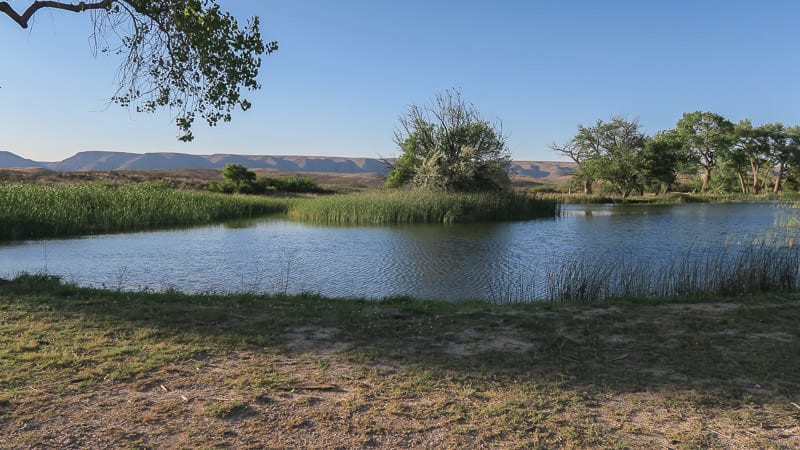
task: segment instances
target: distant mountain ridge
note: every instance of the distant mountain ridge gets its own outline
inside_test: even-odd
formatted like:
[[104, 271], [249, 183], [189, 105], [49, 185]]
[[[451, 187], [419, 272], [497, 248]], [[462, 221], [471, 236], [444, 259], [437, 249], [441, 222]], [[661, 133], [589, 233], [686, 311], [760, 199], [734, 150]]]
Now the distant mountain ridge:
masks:
[[[0, 168], [42, 168], [62, 172], [85, 171], [138, 170], [193, 169], [222, 169], [228, 163], [238, 163], [252, 169], [274, 169], [289, 172], [360, 173], [374, 173], [386, 175], [390, 169], [384, 161], [376, 158], [361, 158], [314, 156], [268, 155], [244, 155], [226, 154], [196, 155], [177, 153], [134, 153], [99, 151], [88, 151], [80, 152], [60, 162], [39, 162], [24, 158], [8, 151], [0, 151]], [[513, 174], [539, 179], [560, 178], [571, 174], [575, 169], [574, 164], [566, 162], [528, 161], [513, 161], [511, 168]]]

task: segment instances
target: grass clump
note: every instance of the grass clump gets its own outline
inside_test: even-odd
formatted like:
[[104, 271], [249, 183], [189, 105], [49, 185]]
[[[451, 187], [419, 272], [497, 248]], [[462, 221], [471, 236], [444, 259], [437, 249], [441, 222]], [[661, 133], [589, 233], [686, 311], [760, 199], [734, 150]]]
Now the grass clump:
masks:
[[248, 405], [244, 402], [238, 401], [221, 401], [210, 404], [207, 408], [208, 413], [213, 417], [224, 419], [230, 418], [246, 410]]
[[520, 220], [544, 217], [552, 217], [558, 214], [558, 202], [540, 199], [521, 194], [475, 193], [452, 193], [424, 190], [388, 191], [361, 193], [327, 197], [319, 197], [294, 204], [287, 214], [290, 219], [326, 224], [345, 225], [414, 223], [446, 223], [486, 221]]
[[19, 183], [0, 183], [0, 203], [3, 207], [0, 211], [0, 239], [18, 239], [119, 231], [128, 231], [162, 227], [202, 224], [229, 219], [250, 217], [285, 212], [290, 202], [286, 199], [233, 196], [205, 192], [173, 190], [160, 183], [149, 183], [132, 184], [82, 183], [54, 185]]

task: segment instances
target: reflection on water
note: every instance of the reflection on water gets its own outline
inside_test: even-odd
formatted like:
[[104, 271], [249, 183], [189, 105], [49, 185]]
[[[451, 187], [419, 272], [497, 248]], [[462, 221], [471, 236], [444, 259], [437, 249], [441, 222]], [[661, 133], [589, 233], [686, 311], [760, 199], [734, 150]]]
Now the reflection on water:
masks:
[[487, 224], [415, 225], [384, 227], [323, 227], [272, 219], [181, 230], [96, 236], [73, 239], [5, 243], [0, 248], [0, 278], [20, 273], [45, 271], [85, 285], [127, 289], [176, 289], [193, 292], [293, 292], [310, 291], [329, 296], [377, 298], [400, 295], [444, 299], [512, 299], [531, 296], [548, 268], [573, 258], [637, 260], [655, 262], [683, 256], [691, 249], [712, 250], [766, 239], [784, 241], [786, 229], [774, 226], [784, 212], [773, 203], [657, 205], [565, 205], [562, 216], [555, 219]]

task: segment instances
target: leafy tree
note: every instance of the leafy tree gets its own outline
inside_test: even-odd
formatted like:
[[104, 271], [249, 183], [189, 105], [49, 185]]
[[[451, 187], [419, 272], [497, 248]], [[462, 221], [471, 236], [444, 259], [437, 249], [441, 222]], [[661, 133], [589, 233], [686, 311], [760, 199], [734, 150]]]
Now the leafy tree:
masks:
[[783, 179], [788, 170], [800, 168], [800, 126], [785, 127], [779, 124], [772, 124], [773, 131], [770, 135], [770, 162], [774, 164], [775, 174], [772, 190], [776, 193], [780, 191]]
[[[735, 174], [742, 193], [746, 193], [751, 189], [757, 194], [759, 187], [758, 178], [759, 170], [765, 161], [765, 154], [763, 132], [758, 127], [754, 128], [750, 120], [746, 119], [734, 125], [734, 139], [731, 146], [720, 154], [724, 167]], [[751, 173], [752, 177], [750, 181], [746, 181]]]
[[[249, 109], [252, 104], [242, 96], [242, 89], [253, 90], [260, 88], [257, 77], [263, 55], [277, 50], [277, 42], [264, 43], [260, 34], [258, 17], [253, 17], [241, 29], [236, 19], [226, 12], [221, 11], [216, 0], [98, 0], [93, 2], [31, 1], [27, 9], [20, 13], [5, 1], [0, 2], [0, 10], [23, 28], [28, 28], [30, 19], [39, 11], [46, 8], [82, 13], [88, 11], [93, 12], [96, 50], [122, 55], [123, 61], [120, 70], [120, 87], [111, 100], [125, 107], [132, 106], [139, 112], [152, 112], [164, 106], [175, 112], [180, 141], [193, 140], [191, 129], [197, 114], [211, 126], [221, 121], [230, 121], [233, 108]], [[119, 35], [119, 42], [108, 41]]]
[[410, 183], [420, 187], [451, 191], [503, 190], [511, 186], [507, 172], [510, 162], [510, 155], [500, 128], [482, 118], [474, 105], [464, 102], [459, 91], [447, 91], [436, 95], [431, 103], [423, 106], [413, 105], [409, 108], [408, 114], [400, 119], [401, 128], [395, 133], [395, 141], [402, 152], [389, 176], [386, 186], [397, 187]]
[[256, 179], [256, 174], [240, 164], [226, 164], [222, 174], [224, 180], [233, 184], [241, 189], [254, 183]]
[[[580, 171], [585, 180], [592, 179], [601, 179], [607, 181], [617, 193], [625, 197], [634, 192], [642, 192], [643, 188], [642, 169], [642, 153], [646, 139], [645, 135], [641, 132], [637, 119], [629, 120], [619, 117], [614, 117], [608, 122], [598, 120], [592, 127], [579, 126], [576, 136], [567, 144], [563, 147], [555, 149], [567, 155], [572, 154], [581, 160]], [[591, 192], [590, 187], [585, 185], [585, 193]]]
[[665, 193], [672, 189], [682, 168], [688, 163], [688, 157], [684, 150], [684, 145], [676, 130], [667, 130], [659, 133], [646, 141], [641, 157], [641, 169], [645, 185], [652, 191], [658, 193]]
[[583, 191], [585, 195], [591, 195], [593, 191], [592, 188], [594, 177], [591, 172], [590, 161], [600, 150], [595, 145], [586, 145], [587, 143], [591, 144], [592, 142], [577, 139], [577, 136], [587, 131], [583, 125], [579, 125], [578, 135], [560, 146], [554, 143], [549, 147], [554, 151], [558, 152], [567, 157], [577, 164], [578, 168], [575, 179], [582, 183]]
[[643, 162], [643, 153], [646, 137], [640, 130], [638, 119], [629, 120], [619, 117], [613, 117], [609, 123], [597, 122], [597, 132], [602, 150], [600, 157], [594, 162], [600, 165], [593, 171], [597, 176], [609, 182], [618, 193], [624, 197], [636, 192], [643, 194], [643, 178], [642, 174]]
[[699, 112], [685, 113], [678, 123], [676, 128], [688, 151], [694, 161], [702, 167], [701, 178], [701, 192], [707, 192], [712, 172], [716, 165], [718, 154], [729, 149], [733, 142], [734, 136], [734, 128], [732, 123], [720, 115], [713, 113]]
[[212, 181], [208, 187], [212, 192], [233, 193], [246, 193], [251, 194], [258, 193], [262, 193], [266, 190], [266, 186], [260, 186], [256, 181], [256, 174], [240, 164], [226, 164], [223, 170], [223, 182]]

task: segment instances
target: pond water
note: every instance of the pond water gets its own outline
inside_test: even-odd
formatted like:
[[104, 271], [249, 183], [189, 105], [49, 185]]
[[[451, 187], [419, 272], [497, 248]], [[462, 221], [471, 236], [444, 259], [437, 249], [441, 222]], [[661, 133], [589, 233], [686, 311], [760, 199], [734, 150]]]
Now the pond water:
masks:
[[790, 229], [777, 226], [789, 213], [776, 203], [657, 205], [565, 205], [559, 218], [519, 222], [443, 225], [416, 225], [373, 227], [323, 227], [277, 219], [176, 230], [94, 236], [75, 238], [0, 243], [0, 277], [11, 277], [21, 272], [58, 274], [81, 285], [136, 290], [162, 290], [172, 288], [188, 292], [312, 292], [334, 297], [378, 298], [403, 295], [426, 299], [508, 299], [511, 288], [546, 276], [546, 271], [577, 258], [592, 260], [636, 259], [644, 264], [683, 257], [690, 251], [715, 251], [763, 241], [785, 243]]

